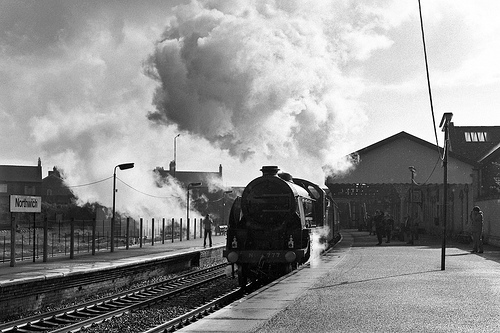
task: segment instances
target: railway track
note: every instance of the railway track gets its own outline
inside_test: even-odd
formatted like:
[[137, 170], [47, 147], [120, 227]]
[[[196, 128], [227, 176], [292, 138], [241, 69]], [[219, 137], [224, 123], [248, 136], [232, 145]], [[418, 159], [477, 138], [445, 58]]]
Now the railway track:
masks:
[[137, 288], [93, 301], [59, 310], [41, 314], [6, 323], [0, 324], [0, 332], [5, 333], [22, 332], [26, 333], [33, 332], [77, 332], [86, 327], [92, 327], [113, 318], [119, 317], [126, 313], [133, 312], [160, 302], [199, 287], [211, 281], [224, 278], [226, 263], [205, 269], [181, 275], [177, 277], [142, 287]]

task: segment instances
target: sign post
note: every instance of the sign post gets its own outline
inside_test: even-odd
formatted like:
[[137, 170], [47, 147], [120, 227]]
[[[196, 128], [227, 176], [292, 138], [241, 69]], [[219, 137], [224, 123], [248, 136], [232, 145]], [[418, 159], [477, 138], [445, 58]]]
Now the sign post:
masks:
[[[37, 196], [10, 195], [10, 201], [11, 223], [11, 254], [10, 267], [14, 267], [16, 259], [15, 258], [15, 241], [16, 225], [15, 218], [13, 213], [33, 213], [34, 217], [34, 233], [33, 237], [34, 245], [34, 252], [35, 250], [35, 242], [36, 238], [35, 233], [36, 231], [35, 226], [36, 213], [41, 213], [41, 197]], [[35, 253], [33, 253], [33, 260], [35, 260]]]

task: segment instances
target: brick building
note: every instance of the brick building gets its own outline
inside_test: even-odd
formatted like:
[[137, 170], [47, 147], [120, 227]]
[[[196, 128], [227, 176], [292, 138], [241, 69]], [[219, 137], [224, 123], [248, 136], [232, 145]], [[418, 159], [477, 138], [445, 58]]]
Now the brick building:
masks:
[[0, 165], [0, 229], [10, 229], [11, 225], [10, 212], [10, 195], [18, 195], [41, 196], [42, 192], [42, 169], [41, 160], [38, 158], [38, 165], [34, 166], [4, 165]]

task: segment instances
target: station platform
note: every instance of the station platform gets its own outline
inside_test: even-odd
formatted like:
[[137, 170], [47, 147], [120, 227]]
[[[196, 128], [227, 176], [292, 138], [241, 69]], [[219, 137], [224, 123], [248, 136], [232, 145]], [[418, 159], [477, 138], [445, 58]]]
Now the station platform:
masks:
[[412, 245], [397, 241], [375, 247], [376, 238], [365, 232], [344, 229], [342, 241], [324, 256], [314, 259], [309, 267], [294, 272], [232, 304], [177, 331], [186, 333], [215, 332], [385, 332], [500, 332], [500, 248], [485, 245], [483, 254], [470, 254], [471, 245], [448, 243], [442, 271], [441, 242], [438, 238], [422, 237]]
[[[105, 251], [100, 251], [93, 255], [89, 253], [75, 254], [74, 258], [70, 260], [69, 256], [62, 256], [49, 257], [46, 263], [39, 259], [34, 262], [30, 259], [15, 262], [14, 267], [10, 267], [10, 262], [0, 263], [0, 288], [8, 286], [52, 278], [53, 277], [70, 276], [80, 274], [85, 274], [92, 271], [106, 270], [126, 265], [173, 256], [190, 251], [198, 251], [203, 249], [203, 239], [197, 238], [186, 240], [165, 241], [165, 243], [157, 242], [153, 245], [145, 243], [141, 249], [138, 245], [131, 246], [128, 250], [123, 247], [115, 247], [115, 252]], [[226, 236], [222, 235], [212, 236], [213, 248], [225, 246]]]

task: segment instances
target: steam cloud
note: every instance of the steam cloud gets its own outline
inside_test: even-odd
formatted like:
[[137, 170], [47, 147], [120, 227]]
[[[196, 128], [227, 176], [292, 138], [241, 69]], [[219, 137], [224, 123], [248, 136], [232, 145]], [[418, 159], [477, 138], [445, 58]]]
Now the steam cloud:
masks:
[[31, 165], [41, 158], [45, 176], [54, 165], [63, 170], [69, 185], [93, 184], [72, 188], [82, 201], [97, 201], [109, 207], [112, 203], [112, 170], [119, 163], [135, 162], [135, 168], [117, 173], [117, 211], [147, 218], [185, 215], [185, 192], [174, 182], [158, 189], [150, 171], [157, 166], [167, 167], [172, 155], [172, 138], [180, 132], [179, 170], [216, 170], [220, 163], [224, 166], [224, 184], [212, 184], [216, 187], [245, 185], [265, 163], [277, 164], [282, 170], [319, 183], [324, 181], [323, 165], [344, 166], [331, 161], [351, 151], [341, 147], [365, 125], [366, 118], [358, 99], [363, 87], [361, 65], [373, 50], [389, 46], [390, 42], [383, 36], [388, 20], [384, 16], [391, 5], [377, 3], [378, 10], [369, 7], [370, 1], [202, 1], [176, 0], [176, 7], [169, 1], [84, 2], [49, 0], [45, 1], [0, 1], [0, 69], [3, 73], [0, 85], [0, 129], [3, 134], [2, 164]]
[[[372, 50], [388, 43], [362, 23], [376, 14], [365, 7], [351, 6], [345, 2], [288, 1], [194, 1], [187, 5], [177, 7], [154, 52], [147, 61], [146, 72], [159, 83], [154, 95], [155, 112], [149, 112], [148, 119], [159, 124], [176, 124], [180, 129], [204, 138], [215, 146], [244, 161], [261, 153], [268, 159], [307, 159], [318, 168], [340, 157], [337, 149], [364, 125], [366, 117], [356, 98], [361, 91], [361, 85], [349, 72], [347, 62], [365, 59]], [[334, 167], [325, 168], [331, 172]]]

